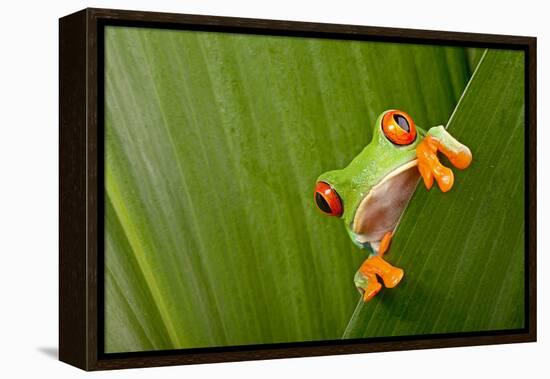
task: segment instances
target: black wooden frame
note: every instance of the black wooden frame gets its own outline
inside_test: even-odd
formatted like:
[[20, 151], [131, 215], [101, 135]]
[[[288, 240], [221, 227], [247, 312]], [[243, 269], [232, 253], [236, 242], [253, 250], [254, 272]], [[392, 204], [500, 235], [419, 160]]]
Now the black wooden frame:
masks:
[[[102, 9], [86, 9], [59, 19], [59, 123], [60, 131], [59, 164], [60, 173], [59, 190], [60, 217], [59, 252], [59, 356], [60, 360], [86, 370], [94, 370], [278, 358], [479, 345], [536, 341], [536, 38], [511, 36], [342, 25], [265, 20]], [[464, 333], [407, 337], [246, 346], [133, 353], [103, 354], [103, 268], [102, 253], [103, 229], [103, 29], [105, 25], [123, 25], [190, 30], [203, 30], [245, 33], [429, 44], [461, 45], [522, 50], [525, 54], [526, 140], [525, 144], [526, 222], [526, 325], [525, 329], [494, 332]]]

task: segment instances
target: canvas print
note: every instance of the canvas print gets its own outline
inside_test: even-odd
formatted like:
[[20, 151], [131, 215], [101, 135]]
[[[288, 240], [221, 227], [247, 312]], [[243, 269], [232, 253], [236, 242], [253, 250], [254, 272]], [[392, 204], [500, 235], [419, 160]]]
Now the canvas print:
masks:
[[118, 353], [349, 340], [464, 334], [517, 330], [525, 328], [525, 60], [524, 51], [464, 46], [452, 46], [121, 26], [104, 27], [104, 268], [104, 353]]

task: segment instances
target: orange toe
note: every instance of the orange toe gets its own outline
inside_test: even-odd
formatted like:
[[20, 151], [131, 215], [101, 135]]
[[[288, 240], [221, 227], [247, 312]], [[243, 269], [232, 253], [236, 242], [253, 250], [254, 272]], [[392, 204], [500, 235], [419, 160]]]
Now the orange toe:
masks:
[[[404, 275], [404, 271], [401, 269], [393, 266], [389, 263], [384, 260], [381, 256], [373, 256], [366, 260], [361, 266], [359, 271], [364, 275], [369, 278], [369, 285], [373, 282], [377, 282], [375, 275], [377, 275], [382, 278], [383, 284], [388, 288], [392, 288], [398, 285], [402, 279]], [[370, 280], [372, 276], [375, 280]]]
[[382, 287], [382, 286], [377, 280], [373, 280], [369, 282], [369, 283], [363, 294], [363, 301], [366, 302], [370, 301], [370, 300], [376, 296]]
[[454, 175], [451, 169], [448, 168], [441, 165], [434, 168], [434, 175], [439, 187], [442, 192], [446, 192], [450, 190], [454, 183]]
[[449, 160], [455, 167], [462, 170], [468, 168], [472, 161], [472, 155], [470, 150], [467, 146], [462, 145], [460, 149], [456, 151], [453, 151], [447, 148], [442, 144], [440, 144], [439, 149]]
[[402, 279], [404, 275], [404, 271], [402, 269], [398, 268], [392, 267], [392, 269], [386, 274], [382, 277], [386, 288], [393, 288], [397, 286], [400, 282]]

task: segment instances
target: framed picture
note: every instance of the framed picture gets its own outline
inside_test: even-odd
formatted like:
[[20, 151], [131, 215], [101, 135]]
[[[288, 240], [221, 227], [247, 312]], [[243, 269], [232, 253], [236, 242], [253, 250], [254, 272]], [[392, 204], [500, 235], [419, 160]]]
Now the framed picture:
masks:
[[98, 9], [86, 9], [60, 19], [60, 360], [90, 370], [536, 341], [536, 106], [536, 38]]

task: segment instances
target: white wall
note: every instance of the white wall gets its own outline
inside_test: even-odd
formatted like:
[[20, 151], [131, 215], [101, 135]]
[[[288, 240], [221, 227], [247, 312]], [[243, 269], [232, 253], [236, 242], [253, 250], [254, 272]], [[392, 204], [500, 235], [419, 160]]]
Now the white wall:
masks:
[[539, 343], [526, 344], [297, 359], [122, 371], [100, 375], [112, 377], [148, 377], [161, 375], [165, 377], [247, 377], [278, 378], [291, 375], [315, 376], [319, 378], [348, 377], [407, 377], [438, 378], [443, 371], [446, 378], [480, 377], [484, 376], [508, 378], [549, 371], [549, 316], [548, 285], [550, 237], [548, 220], [550, 181], [548, 175], [550, 131], [547, 125], [550, 102], [548, 80], [550, 13], [535, 1], [499, 1], [491, 5], [478, 0], [445, 1], [351, 1], [345, 0], [305, 3], [297, 0], [243, 1], [239, 0], [135, 1], [123, 0], [87, 1], [12, 1], [2, 3], [0, 74], [0, 174], [0, 319], [0, 374], [6, 378], [40, 375], [62, 378], [80, 376], [83, 372], [54, 360], [57, 344], [57, 140], [57, 118], [58, 17], [88, 6], [308, 21], [538, 36], [538, 98], [539, 194], [538, 239]]

